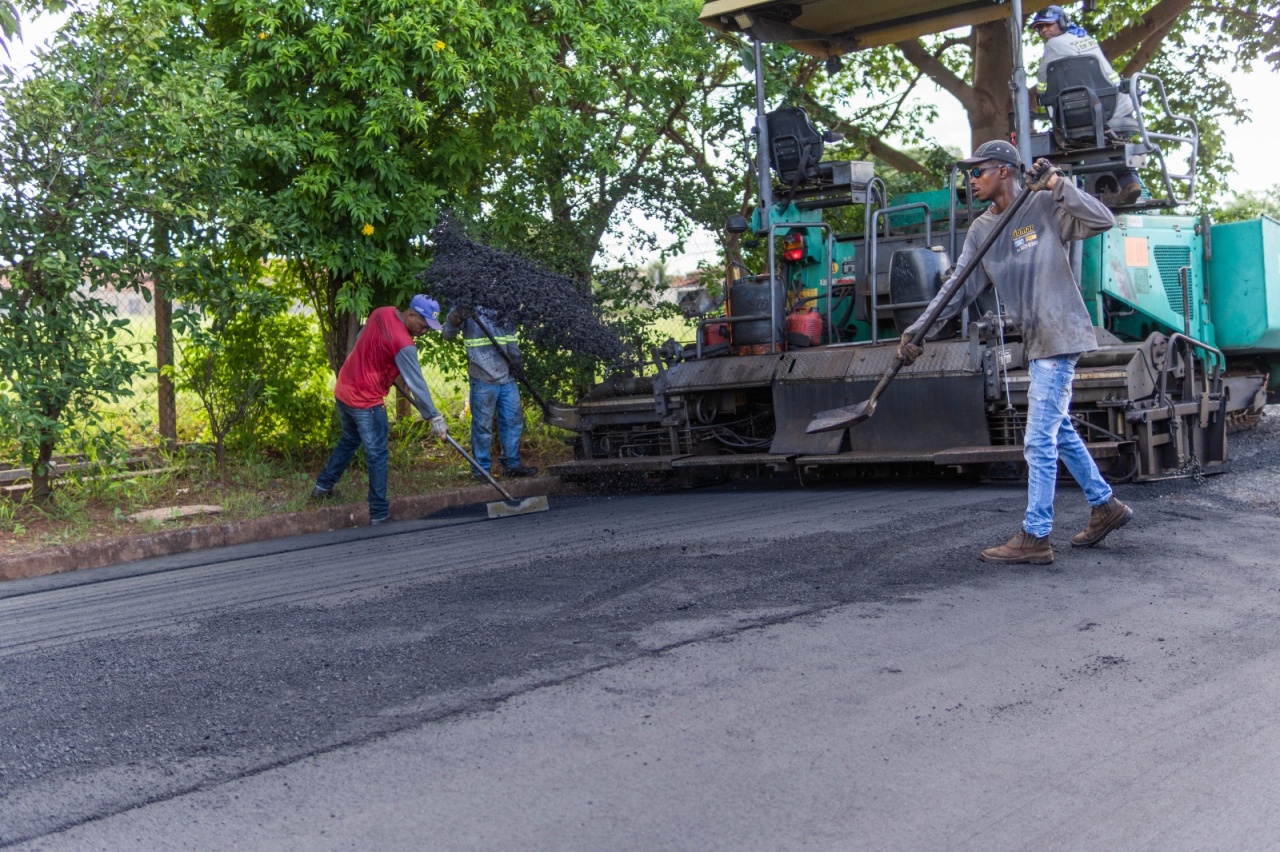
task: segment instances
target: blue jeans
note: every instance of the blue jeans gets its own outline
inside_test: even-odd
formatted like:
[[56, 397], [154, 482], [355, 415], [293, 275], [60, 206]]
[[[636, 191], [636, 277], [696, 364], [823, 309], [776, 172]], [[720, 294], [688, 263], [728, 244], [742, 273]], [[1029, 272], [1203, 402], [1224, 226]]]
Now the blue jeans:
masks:
[[471, 429], [471, 442], [472, 454], [485, 471], [491, 471], [491, 447], [493, 439], [493, 423], [496, 409], [497, 422], [502, 454], [500, 460], [504, 469], [520, 466], [520, 442], [524, 426], [523, 412], [517, 383], [512, 381], [501, 384], [492, 384], [473, 379], [470, 383]]
[[368, 473], [368, 501], [371, 520], [386, 519], [389, 514], [389, 504], [386, 496], [388, 471], [388, 445], [389, 425], [385, 406], [364, 409], [354, 408], [336, 400], [342, 428], [342, 435], [317, 480], [316, 486], [325, 490], [332, 490], [354, 457], [357, 449], [363, 445]]
[[1032, 360], [1030, 364], [1029, 404], [1024, 453], [1028, 468], [1028, 503], [1023, 526], [1027, 533], [1039, 537], [1049, 536], [1053, 526], [1053, 506], [1059, 458], [1083, 489], [1090, 506], [1100, 506], [1111, 498], [1112, 490], [1103, 478], [1068, 416], [1072, 382], [1078, 354]]

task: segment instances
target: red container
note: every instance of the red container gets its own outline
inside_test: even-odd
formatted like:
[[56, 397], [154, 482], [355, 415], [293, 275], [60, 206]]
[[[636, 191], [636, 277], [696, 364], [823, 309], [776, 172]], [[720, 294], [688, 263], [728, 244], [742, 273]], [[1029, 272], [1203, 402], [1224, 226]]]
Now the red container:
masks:
[[721, 323], [713, 322], [703, 326], [704, 338], [703, 345], [708, 347], [720, 344], [726, 344], [729, 342], [728, 333], [728, 327], [727, 323]]
[[786, 328], [789, 339], [792, 335], [798, 335], [807, 338], [810, 344], [815, 346], [821, 344], [822, 334], [822, 319], [820, 313], [816, 309], [796, 312], [789, 315], [786, 322]]

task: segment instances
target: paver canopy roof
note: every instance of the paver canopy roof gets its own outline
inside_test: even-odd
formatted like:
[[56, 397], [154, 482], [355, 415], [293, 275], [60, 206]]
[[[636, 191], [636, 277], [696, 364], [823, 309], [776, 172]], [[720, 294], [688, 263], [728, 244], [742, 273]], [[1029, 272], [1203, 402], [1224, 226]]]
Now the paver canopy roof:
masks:
[[989, 0], [824, 0], [709, 0], [702, 9], [700, 20], [706, 25], [720, 30], [745, 32], [762, 42], [787, 42], [800, 51], [819, 57], [827, 57], [897, 42], [958, 27], [974, 25], [1009, 17], [1012, 8], [1008, 3]]

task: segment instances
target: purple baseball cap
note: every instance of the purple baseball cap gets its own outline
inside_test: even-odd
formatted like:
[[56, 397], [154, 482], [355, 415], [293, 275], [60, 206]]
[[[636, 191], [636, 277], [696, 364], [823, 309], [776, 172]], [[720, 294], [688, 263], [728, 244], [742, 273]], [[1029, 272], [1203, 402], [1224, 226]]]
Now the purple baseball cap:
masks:
[[440, 306], [438, 302], [425, 294], [419, 294], [412, 297], [409, 308], [419, 314], [431, 329], [439, 331], [443, 328], [439, 320]]

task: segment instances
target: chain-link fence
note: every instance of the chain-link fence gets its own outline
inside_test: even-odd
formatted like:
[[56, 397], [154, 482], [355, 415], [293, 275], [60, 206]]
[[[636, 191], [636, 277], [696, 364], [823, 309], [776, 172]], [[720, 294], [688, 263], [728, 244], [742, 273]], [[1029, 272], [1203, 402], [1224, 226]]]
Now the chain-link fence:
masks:
[[[147, 369], [132, 382], [132, 395], [101, 410], [106, 428], [120, 429], [131, 447], [151, 446], [164, 442], [198, 440], [205, 429], [206, 417], [198, 399], [189, 394], [172, 391], [172, 381], [161, 380], [158, 352], [165, 339], [173, 340], [167, 305], [157, 305], [148, 284], [141, 290], [117, 290], [109, 288], [97, 291], [96, 297], [113, 307], [118, 317], [127, 321], [127, 332], [123, 340], [135, 362]], [[181, 347], [170, 344], [171, 358], [180, 357]], [[172, 412], [166, 419], [164, 411]]]

